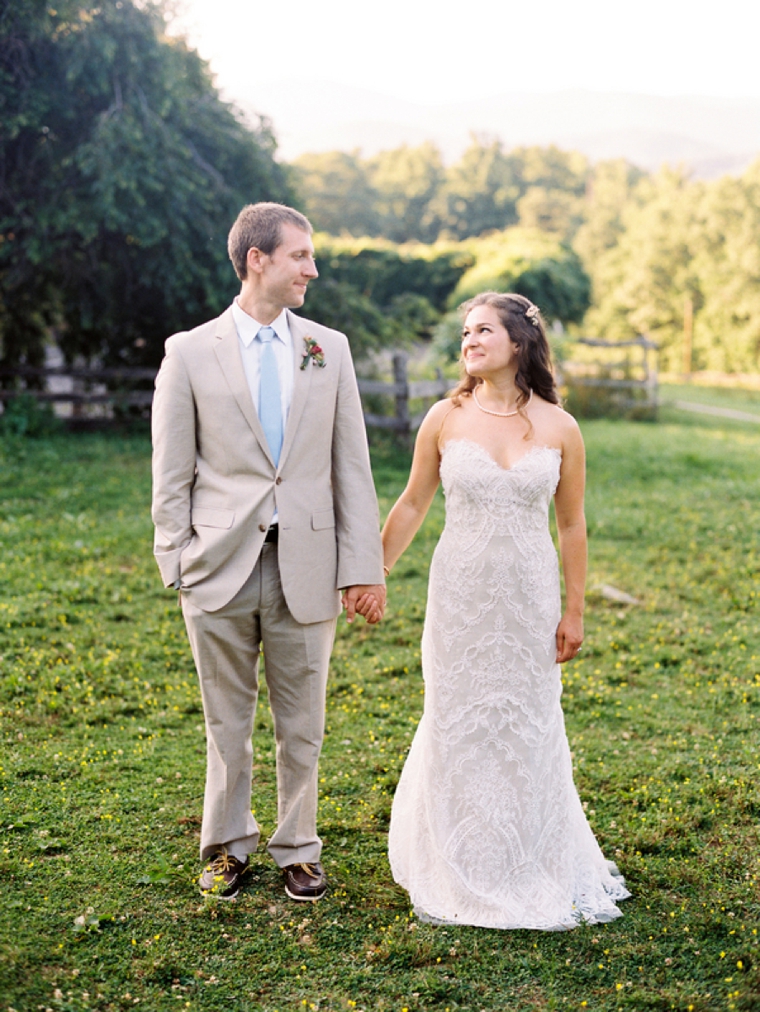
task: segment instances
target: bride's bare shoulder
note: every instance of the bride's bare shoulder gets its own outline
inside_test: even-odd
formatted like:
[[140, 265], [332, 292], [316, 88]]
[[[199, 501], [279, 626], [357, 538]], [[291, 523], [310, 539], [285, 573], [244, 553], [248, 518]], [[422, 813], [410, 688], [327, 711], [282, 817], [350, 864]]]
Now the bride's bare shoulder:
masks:
[[554, 404], [540, 398], [534, 398], [541, 425], [546, 427], [547, 433], [556, 439], [558, 444], [563, 444], [567, 439], [576, 440], [580, 438], [580, 429], [575, 418], [566, 411], [558, 404]]
[[577, 431], [579, 428], [578, 423], [573, 415], [567, 412], [560, 404], [550, 406], [559, 424], [565, 426], [568, 430]]
[[445, 421], [452, 411], [456, 411], [456, 405], [449, 399], [444, 399], [433, 404], [425, 416], [420, 426], [419, 433], [423, 438], [427, 437], [437, 439], [443, 428]]
[[558, 424], [567, 424], [571, 425], [576, 424], [574, 419], [559, 403], [552, 403], [542, 398], [534, 393], [531, 399], [533, 406], [540, 411], [547, 419], [551, 419]]
[[435, 403], [429, 410], [424, 419], [424, 423], [431, 423], [439, 428], [443, 426], [447, 419], [454, 419], [465, 410], [470, 399], [462, 397], [456, 402], [449, 398], [444, 399]]
[[445, 418], [451, 411], [456, 409], [457, 405], [449, 398], [445, 398], [433, 404], [429, 410], [428, 415], [441, 420]]

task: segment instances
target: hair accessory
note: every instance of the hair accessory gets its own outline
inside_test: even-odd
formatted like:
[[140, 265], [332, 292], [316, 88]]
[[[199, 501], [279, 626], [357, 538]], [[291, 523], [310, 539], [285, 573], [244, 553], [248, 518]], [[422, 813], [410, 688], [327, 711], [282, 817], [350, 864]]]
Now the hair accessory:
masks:
[[539, 318], [540, 310], [536, 305], [532, 305], [527, 309], [525, 311], [525, 315], [534, 327], [539, 327]]

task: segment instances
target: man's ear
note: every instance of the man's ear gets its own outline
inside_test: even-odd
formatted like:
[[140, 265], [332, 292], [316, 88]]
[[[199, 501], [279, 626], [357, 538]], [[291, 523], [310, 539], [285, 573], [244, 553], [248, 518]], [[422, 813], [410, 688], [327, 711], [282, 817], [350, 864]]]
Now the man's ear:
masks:
[[265, 257], [261, 250], [255, 247], [250, 247], [247, 253], [246, 261], [247, 269], [257, 274], [261, 274], [263, 270], [263, 264]]

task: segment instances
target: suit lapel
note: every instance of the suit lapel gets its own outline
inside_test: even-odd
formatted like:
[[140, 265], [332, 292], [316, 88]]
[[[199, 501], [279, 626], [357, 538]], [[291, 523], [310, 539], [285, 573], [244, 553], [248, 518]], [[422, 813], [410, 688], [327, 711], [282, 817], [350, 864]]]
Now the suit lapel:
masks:
[[251, 397], [239, 348], [239, 340], [231, 309], [227, 309], [219, 318], [216, 329], [214, 350], [226, 380], [240, 409], [266, 456], [274, 464], [269, 447]]
[[288, 321], [292, 342], [294, 374], [293, 392], [284, 435], [284, 439], [280, 459], [281, 468], [293, 443], [297, 429], [307, 402], [311, 381], [313, 365], [308, 363], [306, 369], [301, 369], [304, 346], [304, 339], [308, 334], [308, 328], [304, 321], [287, 312]]

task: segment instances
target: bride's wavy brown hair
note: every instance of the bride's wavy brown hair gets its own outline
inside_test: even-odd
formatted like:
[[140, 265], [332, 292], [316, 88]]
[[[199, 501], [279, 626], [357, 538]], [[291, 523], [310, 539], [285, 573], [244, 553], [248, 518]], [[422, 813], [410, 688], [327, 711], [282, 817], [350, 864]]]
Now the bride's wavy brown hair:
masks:
[[[547, 340], [543, 321], [536, 307], [524, 296], [514, 293], [483, 292], [461, 305], [459, 311], [463, 320], [473, 308], [485, 305], [494, 308], [511, 341], [517, 348], [517, 369], [515, 383], [519, 391], [517, 406], [518, 410], [526, 405], [532, 391], [551, 404], [560, 404], [552, 367], [550, 347]], [[461, 373], [460, 383], [449, 394], [454, 404], [458, 406], [462, 396], [468, 396], [482, 381], [475, 377], [468, 375], [462, 358], [460, 363]]]

